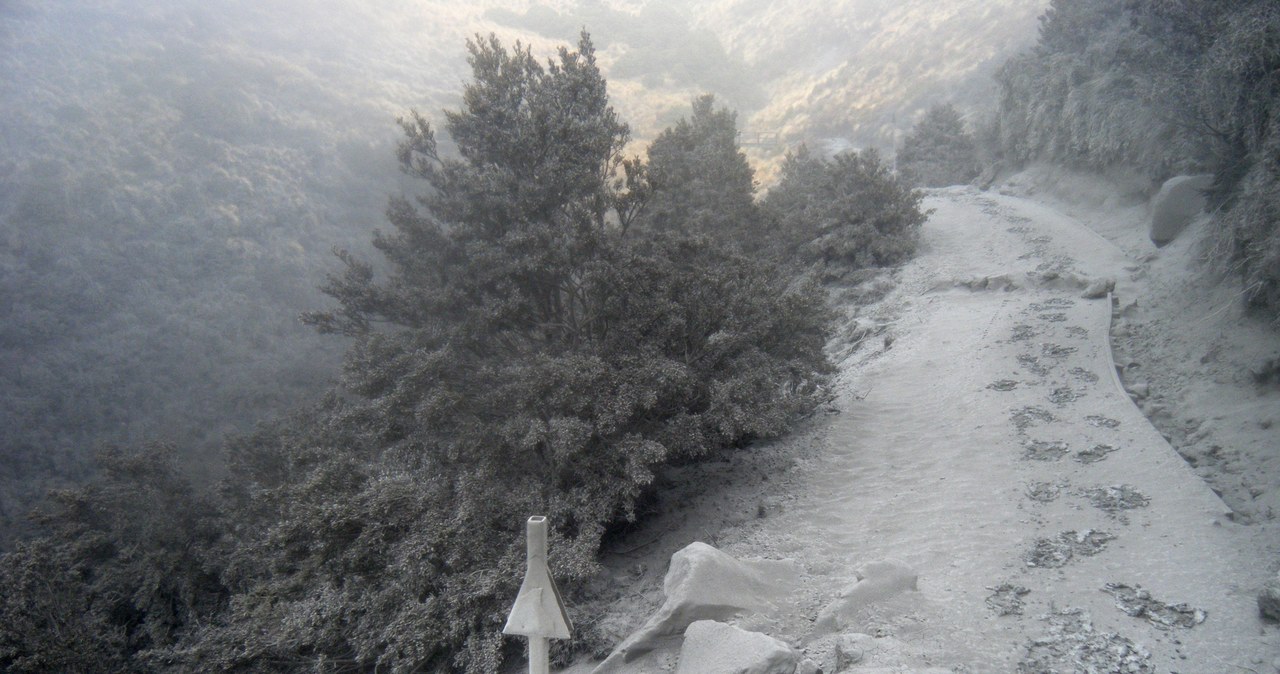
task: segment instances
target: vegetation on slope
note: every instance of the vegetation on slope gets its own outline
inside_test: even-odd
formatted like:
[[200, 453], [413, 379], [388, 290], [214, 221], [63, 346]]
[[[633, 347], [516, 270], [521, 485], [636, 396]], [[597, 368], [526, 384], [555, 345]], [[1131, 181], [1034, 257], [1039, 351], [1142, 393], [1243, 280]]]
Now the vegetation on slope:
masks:
[[[167, 447], [103, 454], [106, 471], [88, 485], [58, 493], [39, 519], [43, 533], [0, 558], [0, 668], [14, 672], [87, 669], [119, 671], [496, 671], [520, 644], [499, 634], [523, 568], [522, 523], [531, 512], [551, 517], [552, 565], [569, 596], [596, 571], [595, 553], [609, 528], [636, 517], [636, 506], [663, 464], [698, 460], [782, 432], [826, 395], [828, 315], [823, 291], [769, 254], [789, 249], [771, 242], [733, 126], [734, 116], [705, 99], [651, 146], [647, 162], [620, 155], [629, 133], [612, 109], [586, 35], [544, 66], [527, 49], [480, 38], [469, 44], [473, 78], [444, 125], [458, 153], [441, 153], [433, 125], [415, 112], [404, 121], [399, 166], [428, 189], [417, 199], [394, 198], [387, 211], [392, 230], [375, 237], [381, 268], [343, 251], [344, 270], [324, 286], [335, 307], [306, 316], [321, 332], [345, 334], [350, 342], [341, 382], [322, 402], [230, 442], [230, 476], [214, 494], [192, 488]], [[890, 179], [874, 153], [813, 162], [825, 179], [789, 188], [795, 203], [818, 204], [834, 190], [852, 190], [833, 220], [792, 222], [797, 237], [819, 237], [824, 263], [884, 264], [902, 259], [921, 220], [919, 194]]]
[[1216, 255], [1224, 265], [1241, 273], [1248, 303], [1273, 319], [1280, 316], [1280, 203], [1280, 164], [1276, 160], [1280, 139], [1280, 6], [1269, 0], [1186, 0], [1178, 3], [1159, 0], [1054, 0], [1042, 18], [1039, 42], [1033, 50], [1009, 61], [998, 74], [1002, 92], [996, 133], [1004, 157], [1016, 163], [1038, 158], [1092, 168], [1125, 165], [1141, 169], [1157, 182], [1180, 172], [1209, 171], [1215, 176], [1210, 203], [1219, 210]]
[[912, 188], [905, 177], [894, 175], [875, 149], [842, 153], [829, 160], [814, 155], [802, 146], [796, 153], [789, 153], [783, 165], [780, 183], [768, 193], [763, 205], [777, 234], [777, 243], [786, 254], [797, 256], [824, 269], [827, 276], [838, 276], [849, 270], [898, 264], [914, 254], [921, 226], [928, 215], [918, 209], [924, 194]]
[[960, 114], [950, 103], [933, 105], [904, 139], [897, 153], [897, 167], [907, 180], [926, 187], [941, 187], [968, 183], [978, 176], [978, 159], [974, 139], [967, 129]]
[[[26, 513], [47, 488], [71, 485], [94, 472], [93, 451], [104, 445], [133, 446], [156, 438], [176, 443], [182, 465], [198, 482], [222, 475], [221, 438], [314, 398], [327, 386], [346, 343], [315, 334], [296, 320], [297, 309], [321, 302], [318, 286], [335, 245], [368, 256], [369, 232], [381, 223], [386, 193], [403, 188], [387, 155], [398, 134], [386, 120], [407, 105], [430, 111], [453, 105], [468, 69], [458, 43], [475, 32], [520, 35], [538, 47], [572, 39], [584, 21], [596, 30], [615, 105], [646, 143], [686, 112], [689, 100], [703, 90], [743, 112], [738, 124], [763, 105], [775, 111], [750, 125], [788, 137], [839, 135], [858, 145], [888, 143], [891, 118], [904, 119], [942, 94], [964, 104], [1001, 52], [1015, 48], [1041, 0], [967, 0], [962, 3], [810, 2], [800, 11], [784, 11], [765, 2], [689, 3], [655, 0], [613, 8], [595, 2], [532, 3], [516, 12], [500, 0], [345, 3], [170, 0], [160, 3], [115, 0], [75, 3], [5, 0], [0, 9], [0, 138], [0, 381], [0, 550], [7, 549]], [[782, 144], [748, 150], [769, 181]], [[942, 51], [921, 53], [922, 42]]]

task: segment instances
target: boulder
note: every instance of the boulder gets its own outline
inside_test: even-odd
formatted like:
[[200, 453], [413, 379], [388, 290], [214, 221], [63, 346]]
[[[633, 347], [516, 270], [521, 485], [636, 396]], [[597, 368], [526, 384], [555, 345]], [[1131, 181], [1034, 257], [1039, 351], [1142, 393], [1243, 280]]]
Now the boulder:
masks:
[[746, 631], [734, 626], [710, 620], [703, 620], [691, 623], [685, 631], [676, 674], [795, 674], [799, 661], [798, 653], [785, 643], [762, 633]]
[[900, 562], [878, 561], [866, 565], [856, 571], [857, 582], [847, 589], [821, 612], [815, 624], [815, 631], [820, 634], [842, 630], [852, 625], [858, 615], [865, 607], [917, 589], [918, 573]]
[[807, 658], [803, 658], [798, 664], [795, 670], [795, 674], [824, 674], [822, 669], [814, 660]]
[[1113, 291], [1115, 286], [1115, 280], [1108, 278], [1102, 278], [1091, 281], [1080, 296], [1085, 299], [1098, 299], [1106, 297], [1109, 293]]
[[1152, 217], [1149, 234], [1151, 241], [1158, 246], [1162, 246], [1174, 240], [1191, 221], [1204, 210], [1206, 199], [1204, 193], [1212, 184], [1213, 176], [1208, 174], [1188, 176], [1177, 176], [1166, 181], [1151, 201]]
[[778, 602], [786, 598], [799, 584], [800, 571], [796, 563], [790, 560], [739, 560], [705, 543], [695, 542], [675, 553], [664, 581], [665, 602], [641, 628], [625, 639], [592, 673], [599, 674], [619, 671], [622, 665], [668, 642], [677, 641], [689, 625], [700, 620], [725, 621], [742, 614], [767, 612]]
[[868, 635], [862, 634], [848, 634], [839, 636], [833, 648], [834, 662], [834, 672], [840, 672], [851, 666], [862, 662], [868, 649], [866, 642], [873, 638]]

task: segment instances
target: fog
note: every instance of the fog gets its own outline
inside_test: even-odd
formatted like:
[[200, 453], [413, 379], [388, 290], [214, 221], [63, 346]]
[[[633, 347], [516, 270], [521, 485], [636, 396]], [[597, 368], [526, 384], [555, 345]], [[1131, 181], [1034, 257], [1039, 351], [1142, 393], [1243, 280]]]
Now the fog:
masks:
[[330, 251], [344, 247], [373, 260], [369, 239], [382, 224], [388, 196], [420, 189], [395, 171], [396, 117], [413, 107], [439, 121], [441, 109], [455, 106], [468, 72], [464, 42], [471, 35], [492, 33], [547, 55], [585, 28], [595, 39], [616, 109], [632, 128], [634, 152], [686, 112], [693, 97], [709, 92], [737, 111], [748, 153], [765, 187], [784, 152], [803, 143], [818, 149], [877, 146], [891, 152], [895, 138], [932, 103], [949, 101], [974, 114], [994, 91], [989, 75], [1004, 58], [1033, 41], [1040, 0], [842, 0], [675, 2], [475, 2], [204, 1], [55, 3], [4, 0], [0, 13], [0, 307], [0, 532], [11, 532], [39, 492], [88, 473], [92, 449], [107, 444], [174, 443], [200, 476], [217, 476], [222, 438], [315, 397], [339, 374], [343, 339], [318, 335], [297, 321], [299, 312], [326, 306], [317, 286], [338, 266]]

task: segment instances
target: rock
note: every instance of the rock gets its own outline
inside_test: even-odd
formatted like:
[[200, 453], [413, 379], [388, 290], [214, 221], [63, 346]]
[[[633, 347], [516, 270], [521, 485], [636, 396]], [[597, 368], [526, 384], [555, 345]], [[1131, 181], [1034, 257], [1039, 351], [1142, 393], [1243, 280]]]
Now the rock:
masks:
[[1149, 394], [1149, 385], [1145, 382], [1135, 382], [1129, 387], [1129, 391], [1138, 399], [1145, 399]]
[[1272, 620], [1280, 621], [1280, 574], [1276, 577], [1266, 583], [1263, 587], [1257, 598], [1257, 603], [1261, 615]]
[[859, 635], [841, 635], [835, 644], [834, 653], [835, 672], [839, 672], [852, 665], [860, 663], [864, 659], [866, 652], [864, 641], [871, 638], [869, 635], [857, 634]]
[[800, 661], [796, 667], [795, 674], [823, 674], [822, 668], [814, 661], [808, 658], [805, 658]]
[[691, 623], [685, 631], [676, 674], [794, 674], [797, 670], [799, 658], [797, 653], [785, 643], [762, 633], [746, 631], [734, 626], [710, 620], [702, 620]]
[[1107, 296], [1107, 294], [1114, 290], [1115, 282], [1113, 279], [1106, 278], [1095, 280], [1089, 283], [1081, 295], [1083, 299], [1099, 299]]
[[901, 643], [892, 637], [877, 638], [865, 633], [848, 632], [841, 634], [816, 635], [805, 643], [805, 652], [817, 661], [822, 671], [828, 674], [862, 670], [849, 668], [864, 666], [872, 661], [876, 654], [885, 650], [896, 653], [900, 651]]
[[664, 581], [663, 589], [666, 600], [641, 628], [625, 639], [592, 673], [599, 674], [618, 671], [621, 666], [667, 642], [678, 639], [693, 622], [704, 620], [728, 620], [739, 614], [766, 612], [798, 587], [800, 571], [792, 560], [739, 560], [705, 543], [695, 542], [675, 553]]
[[1212, 184], [1213, 176], [1208, 174], [1190, 176], [1177, 176], [1166, 181], [1158, 192], [1152, 199], [1152, 217], [1149, 234], [1152, 242], [1161, 247], [1175, 239], [1194, 217], [1203, 211], [1206, 201], [1204, 193]]
[[868, 564], [856, 571], [857, 581], [821, 612], [815, 623], [816, 634], [829, 633], [843, 629], [851, 623], [862, 609], [870, 605], [916, 589], [918, 576], [914, 570], [899, 562], [877, 561]]

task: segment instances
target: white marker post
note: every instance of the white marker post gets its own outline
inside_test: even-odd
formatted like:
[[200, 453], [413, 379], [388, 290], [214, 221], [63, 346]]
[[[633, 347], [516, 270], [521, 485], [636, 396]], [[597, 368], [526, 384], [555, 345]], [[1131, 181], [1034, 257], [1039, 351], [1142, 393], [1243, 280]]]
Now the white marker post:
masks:
[[526, 636], [529, 640], [530, 661], [529, 674], [549, 674], [549, 638], [566, 639], [570, 637], [572, 628], [559, 592], [549, 572], [547, 561], [547, 521], [545, 516], [532, 516], [527, 523], [527, 560], [526, 575], [503, 630], [503, 634]]

